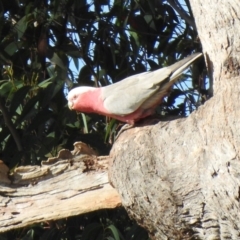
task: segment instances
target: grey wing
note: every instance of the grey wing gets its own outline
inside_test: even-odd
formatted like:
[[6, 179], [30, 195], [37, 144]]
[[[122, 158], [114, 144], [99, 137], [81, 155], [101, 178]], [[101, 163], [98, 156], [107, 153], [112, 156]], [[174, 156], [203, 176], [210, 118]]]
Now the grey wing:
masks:
[[191, 55], [180, 61], [179, 61], [172, 65], [152, 72], [147, 72], [131, 76], [117, 83], [108, 86], [103, 88], [102, 94], [102, 98], [104, 103], [104, 107], [113, 114], [118, 115], [126, 115], [131, 113], [137, 110], [141, 106], [148, 108], [155, 102], [159, 99], [166, 95], [170, 87], [177, 81], [179, 77], [186, 68], [194, 61], [202, 55], [201, 53], [197, 53]]
[[164, 81], [169, 79], [169, 75], [171, 74], [171, 69], [163, 68], [159, 70], [152, 72], [147, 72], [131, 76], [117, 83], [108, 86], [103, 88], [102, 95], [104, 106], [107, 110], [113, 114], [118, 115], [126, 115], [131, 113], [135, 111], [148, 99], [157, 92], [158, 92], [161, 84], [160, 83]]

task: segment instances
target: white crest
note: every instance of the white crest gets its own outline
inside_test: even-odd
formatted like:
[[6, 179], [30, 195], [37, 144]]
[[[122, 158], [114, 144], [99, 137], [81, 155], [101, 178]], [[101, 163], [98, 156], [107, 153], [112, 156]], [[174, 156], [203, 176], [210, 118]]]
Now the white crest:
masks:
[[89, 91], [92, 91], [96, 88], [92, 87], [78, 87], [73, 89], [69, 92], [68, 96], [68, 100], [70, 100], [81, 94]]

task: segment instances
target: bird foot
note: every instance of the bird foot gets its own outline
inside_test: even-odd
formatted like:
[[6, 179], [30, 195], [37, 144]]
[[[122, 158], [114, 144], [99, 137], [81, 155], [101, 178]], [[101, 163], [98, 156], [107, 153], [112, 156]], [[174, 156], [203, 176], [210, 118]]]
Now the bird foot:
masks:
[[149, 118], [147, 119], [143, 119], [137, 122], [138, 123], [130, 124], [126, 124], [122, 126], [122, 127], [115, 138], [115, 142], [116, 141], [118, 137], [119, 137], [121, 133], [136, 126], [140, 126], [142, 125], [144, 126], [149, 125], [153, 125], [159, 122], [160, 120], [156, 118]]
[[122, 127], [115, 138], [115, 142], [116, 141], [118, 137], [119, 137], [121, 133], [125, 131], [134, 127], [134, 124], [126, 124], [122, 126]]

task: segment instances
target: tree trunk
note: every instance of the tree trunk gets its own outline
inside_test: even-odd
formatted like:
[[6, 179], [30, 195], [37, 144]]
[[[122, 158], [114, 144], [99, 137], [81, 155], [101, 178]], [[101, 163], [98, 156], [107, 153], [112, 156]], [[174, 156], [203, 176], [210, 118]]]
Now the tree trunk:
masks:
[[114, 145], [110, 155], [111, 159], [109, 171], [110, 180], [121, 196], [123, 205], [131, 216], [137, 220], [139, 224], [146, 228], [154, 239], [240, 239], [240, 154], [239, 150], [240, 142], [240, 90], [239, 81], [240, 57], [239, 53], [240, 47], [240, 3], [236, 0], [191, 0], [192, 8], [208, 66], [210, 74], [214, 83], [214, 96], [196, 111], [186, 118], [167, 122], [161, 122], [153, 126], [137, 127], [122, 133]]

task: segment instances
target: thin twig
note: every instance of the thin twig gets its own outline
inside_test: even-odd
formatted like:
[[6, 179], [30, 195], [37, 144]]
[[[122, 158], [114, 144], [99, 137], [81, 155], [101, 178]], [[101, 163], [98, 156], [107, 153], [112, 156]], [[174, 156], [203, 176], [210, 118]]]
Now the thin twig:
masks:
[[11, 120], [10, 115], [9, 117], [9, 113], [3, 102], [3, 100], [4, 99], [0, 98], [0, 109], [2, 113], [5, 123], [9, 130], [17, 146], [18, 151], [22, 151], [23, 149], [20, 139], [19, 135], [14, 125]]
[[195, 19], [193, 19], [187, 14], [186, 13], [179, 4], [176, 3], [175, 0], [168, 0], [168, 3], [174, 8], [177, 13], [178, 11], [178, 13], [182, 19], [183, 19], [196, 31], [197, 31], [196, 26], [194, 20]]

